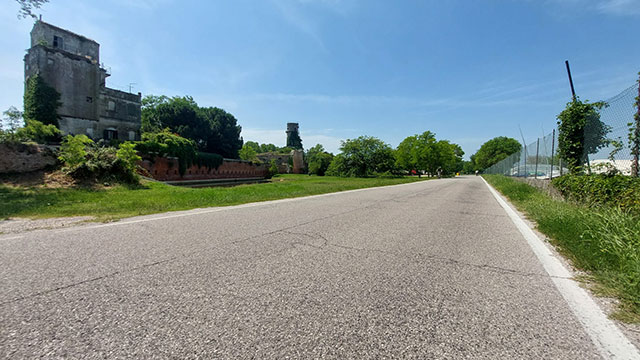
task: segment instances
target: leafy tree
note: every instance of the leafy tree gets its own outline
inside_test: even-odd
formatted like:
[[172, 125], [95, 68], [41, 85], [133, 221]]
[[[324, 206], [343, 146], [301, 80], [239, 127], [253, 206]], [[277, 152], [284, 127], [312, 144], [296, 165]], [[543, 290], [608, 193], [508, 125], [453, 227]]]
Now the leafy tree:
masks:
[[432, 174], [440, 173], [449, 174], [462, 170], [462, 159], [464, 153], [459, 145], [450, 143], [448, 140], [443, 140], [437, 141], [434, 133], [428, 131], [424, 131], [426, 132], [405, 138], [398, 146], [396, 150], [396, 165], [401, 169], [409, 171], [416, 170], [419, 174], [423, 171]]
[[241, 126], [237, 125], [237, 119], [231, 114], [222, 109], [215, 107], [209, 107], [207, 108], [200, 108], [200, 114], [209, 126], [210, 130], [209, 135], [206, 139], [205, 145], [202, 149], [202, 151], [219, 154], [228, 158], [238, 158], [238, 151], [243, 147], [243, 140], [240, 136], [241, 130]]
[[23, 139], [20, 141], [34, 141], [39, 144], [54, 143], [58, 142], [61, 137], [61, 133], [59, 129], [53, 125], [46, 125], [36, 120], [26, 120], [26, 126], [17, 130], [16, 134], [18, 138]]
[[464, 153], [459, 145], [451, 143], [447, 140], [440, 140], [435, 145], [436, 165], [436, 172], [440, 169], [443, 174], [453, 174], [462, 170], [463, 165], [462, 160]]
[[131, 142], [125, 142], [120, 144], [116, 154], [117, 159], [121, 160], [127, 170], [134, 174], [138, 167], [138, 162], [142, 160], [135, 149], [135, 144]]
[[60, 131], [53, 125], [46, 125], [36, 120], [27, 120], [26, 125], [22, 117], [22, 113], [14, 107], [11, 107], [4, 112], [5, 118], [3, 118], [3, 126], [5, 129], [0, 128], [0, 141], [5, 143], [10, 142], [22, 142], [33, 141], [39, 143], [57, 142], [60, 138]]
[[36, 74], [32, 76], [27, 80], [26, 89], [24, 96], [24, 118], [27, 120], [36, 120], [46, 125], [50, 125], [59, 126], [57, 110], [62, 104], [60, 101], [60, 94], [54, 88], [50, 86], [43, 80], [41, 76]]
[[350, 139], [343, 141], [340, 147], [341, 153], [334, 157], [327, 171], [327, 175], [342, 176], [355, 176], [362, 177], [374, 175], [376, 173], [390, 172], [395, 170], [395, 159], [393, 151], [391, 147], [378, 138], [367, 136], [362, 136], [356, 139]]
[[462, 172], [465, 174], [471, 174], [475, 172], [475, 163], [474, 165], [473, 161], [463, 161]]
[[13, 106], [12, 106], [2, 113], [4, 116], [2, 120], [2, 128], [14, 132], [19, 128], [21, 128], [24, 124], [23, 117], [23, 113]]
[[474, 162], [476, 170], [486, 169], [511, 155], [521, 150], [522, 146], [516, 139], [500, 136], [485, 142], [475, 154], [471, 156], [471, 160]]
[[600, 118], [599, 110], [608, 105], [604, 102], [589, 103], [588, 101], [581, 102], [578, 98], [568, 103], [565, 109], [557, 116], [559, 133], [558, 138], [558, 149], [560, 157], [566, 161], [568, 169], [573, 175], [582, 172], [582, 166], [586, 163], [588, 155], [596, 152], [603, 147], [607, 146], [609, 142], [606, 136], [610, 132], [611, 128], [602, 122]]
[[222, 109], [213, 107], [200, 108], [190, 96], [169, 98], [165, 96], [148, 96], [143, 99], [142, 118], [142, 126], [143, 132], [157, 132], [161, 129], [167, 128], [183, 137], [194, 141], [200, 151], [219, 154], [229, 158], [238, 158], [238, 152], [242, 147], [243, 141], [240, 135], [241, 127], [237, 125], [237, 119]]
[[278, 151], [278, 147], [276, 145], [272, 144], [261, 144], [260, 147], [259, 153], [274, 152]]
[[32, 17], [33, 19], [37, 19], [36, 15], [32, 13], [34, 9], [38, 9], [44, 4], [48, 2], [48, 0], [15, 0], [20, 5], [20, 9], [18, 13], [18, 18]]
[[242, 148], [239, 152], [239, 158], [243, 160], [252, 161], [256, 161], [257, 159], [257, 153], [256, 148], [253, 144], [257, 145], [257, 143], [253, 142], [248, 142], [244, 144]]
[[[261, 152], [261, 146], [259, 143], [252, 141], [246, 141], [243, 146], [243, 150], [246, 146], [246, 148], [249, 148], [256, 153], [256, 154]], [[241, 159], [243, 158], [241, 157], [240, 157]]]
[[418, 141], [417, 136], [409, 136], [402, 141], [398, 146], [395, 153], [397, 167], [404, 170], [410, 171], [414, 170], [418, 170], [418, 162], [420, 155], [418, 151]]
[[268, 177], [271, 177], [277, 175], [279, 172], [278, 166], [275, 159], [273, 159], [270, 161], [270, 165], [268, 171]]
[[191, 140], [172, 133], [167, 128], [164, 131], [156, 133], [143, 133], [141, 142], [136, 143], [136, 150], [145, 155], [154, 156], [166, 156], [177, 157], [179, 162], [179, 173], [183, 176], [188, 167], [196, 163], [198, 159], [197, 145]]
[[144, 133], [148, 132], [152, 133], [159, 132], [163, 130], [161, 120], [157, 111], [156, 110], [161, 104], [166, 103], [170, 100], [167, 96], [162, 95], [162, 96], [148, 95], [143, 97], [141, 103], [141, 132]]
[[58, 159], [63, 162], [68, 169], [73, 169], [84, 163], [87, 155], [86, 146], [94, 142], [85, 135], [68, 135], [64, 137], [61, 145]]
[[316, 174], [314, 175], [324, 176], [327, 170], [333, 159], [333, 155], [325, 151], [325, 150], [321, 144], [317, 144], [317, 145], [311, 148], [307, 151], [306, 155], [308, 166], [308, 170], [310, 174]]

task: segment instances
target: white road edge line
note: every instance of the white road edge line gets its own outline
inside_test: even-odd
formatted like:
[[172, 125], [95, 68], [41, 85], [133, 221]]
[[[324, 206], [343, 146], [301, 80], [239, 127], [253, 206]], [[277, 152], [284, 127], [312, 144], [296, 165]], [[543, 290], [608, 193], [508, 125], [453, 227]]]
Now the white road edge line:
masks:
[[571, 279], [572, 275], [555, 256], [552, 252], [527, 224], [523, 220], [507, 203], [489, 183], [482, 179], [498, 202], [506, 212], [528, 243], [559, 291], [567, 302], [574, 314], [578, 319], [604, 359], [640, 359], [640, 354], [636, 348], [610, 319], [604, 313], [587, 292]]
[[[72, 226], [67, 228], [49, 229], [50, 232], [58, 233], [72, 231], [77, 231], [107, 227], [128, 225], [133, 224], [152, 221], [163, 220], [173, 218], [205, 214], [250, 207], [255, 207], [271, 205], [281, 203], [298, 201], [315, 198], [326, 197], [379, 189], [406, 186], [429, 182], [429, 180], [424, 180], [393, 185], [386, 185], [334, 192], [298, 197], [248, 203], [236, 205], [212, 207], [178, 211], [172, 211], [166, 212], [164, 216], [156, 216], [160, 214], [153, 214], [141, 215], [146, 218], [126, 221], [119, 221], [105, 224], [82, 226]], [[21, 235], [3, 238], [0, 234], [0, 240], [12, 240], [26, 237], [33, 232], [29, 231]], [[36, 229], [34, 231], [44, 230], [42, 229]]]

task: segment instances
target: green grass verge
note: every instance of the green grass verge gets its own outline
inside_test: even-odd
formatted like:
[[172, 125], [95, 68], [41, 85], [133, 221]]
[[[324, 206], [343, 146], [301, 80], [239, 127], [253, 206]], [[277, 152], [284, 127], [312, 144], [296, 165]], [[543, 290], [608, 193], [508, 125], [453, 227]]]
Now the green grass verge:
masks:
[[273, 179], [271, 183], [263, 184], [241, 185], [234, 187], [196, 188], [184, 188], [153, 182], [146, 182], [138, 188], [128, 188], [123, 186], [101, 189], [74, 188], [18, 187], [0, 185], [0, 219], [11, 217], [23, 217], [36, 218], [78, 216], [94, 216], [99, 220], [105, 221], [126, 217], [163, 212], [215, 206], [226, 206], [246, 203], [304, 196], [371, 187], [400, 184], [420, 180], [412, 177], [392, 178], [356, 178], [322, 177], [302, 175], [282, 175]]
[[620, 307], [611, 317], [627, 322], [640, 322], [640, 217], [628, 212], [624, 212], [617, 208], [608, 207], [590, 208], [573, 203], [555, 200], [533, 187], [510, 178], [499, 175], [483, 175], [488, 182], [508, 198], [519, 209], [538, 225], [538, 230], [548, 236], [561, 253], [570, 259], [576, 267], [586, 271], [590, 274], [588, 278], [596, 282], [592, 289], [599, 295], [617, 297], [620, 301]]

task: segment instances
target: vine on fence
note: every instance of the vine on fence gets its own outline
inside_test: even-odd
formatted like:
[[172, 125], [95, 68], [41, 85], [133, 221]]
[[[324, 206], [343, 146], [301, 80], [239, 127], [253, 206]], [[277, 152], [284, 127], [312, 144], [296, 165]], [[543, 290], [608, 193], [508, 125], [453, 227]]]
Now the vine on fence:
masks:
[[[629, 146], [633, 157], [631, 173], [632, 176], [637, 177], [639, 172], [638, 158], [640, 154], [640, 80], [638, 80], [639, 94], [636, 98], [635, 106], [637, 111], [634, 117], [635, 122], [628, 123], [629, 131], [628, 136], [629, 142]], [[638, 74], [640, 77], [640, 72]]]
[[588, 154], [594, 153], [609, 143], [606, 137], [612, 128], [604, 123], [600, 120], [599, 110], [608, 106], [606, 102], [600, 102], [590, 103], [587, 101], [582, 101], [577, 98], [568, 103], [566, 108], [557, 116], [558, 120], [558, 151], [562, 159], [566, 161], [570, 172], [574, 174], [582, 172], [582, 168], [587, 159]]

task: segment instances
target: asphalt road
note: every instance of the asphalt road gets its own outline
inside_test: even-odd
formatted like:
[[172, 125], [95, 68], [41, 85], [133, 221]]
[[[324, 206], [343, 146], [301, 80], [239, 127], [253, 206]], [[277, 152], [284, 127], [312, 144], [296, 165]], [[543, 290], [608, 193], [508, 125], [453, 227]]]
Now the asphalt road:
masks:
[[515, 226], [478, 177], [432, 181], [255, 205], [164, 214], [128, 219], [114, 224], [32, 232], [17, 236], [0, 236], [0, 356], [8, 358], [56, 357], [252, 358], [557, 358], [580, 359], [600, 358], [598, 351]]

